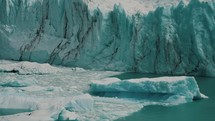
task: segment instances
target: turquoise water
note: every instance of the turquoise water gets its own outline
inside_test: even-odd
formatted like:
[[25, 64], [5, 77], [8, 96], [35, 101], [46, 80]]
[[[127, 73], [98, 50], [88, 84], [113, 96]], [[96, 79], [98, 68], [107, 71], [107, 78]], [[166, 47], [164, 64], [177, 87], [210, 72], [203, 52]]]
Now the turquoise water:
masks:
[[[201, 92], [206, 95], [209, 96], [209, 99], [197, 100], [191, 103], [188, 103], [176, 106], [167, 106], [169, 107], [161, 106], [146, 106], [141, 110], [127, 117], [117, 120], [118, 121], [215, 121], [215, 78], [197, 77], [195, 77], [199, 86]], [[115, 76], [122, 79], [134, 78], [147, 77], [156, 77], [160, 75], [147, 75], [131, 73], [126, 73], [121, 75]]]

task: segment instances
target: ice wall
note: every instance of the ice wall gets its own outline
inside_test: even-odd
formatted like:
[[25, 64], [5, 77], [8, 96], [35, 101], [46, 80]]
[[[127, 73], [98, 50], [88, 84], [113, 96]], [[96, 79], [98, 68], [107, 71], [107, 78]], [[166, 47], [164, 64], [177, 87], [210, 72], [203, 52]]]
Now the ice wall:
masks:
[[93, 10], [88, 8], [89, 3], [79, 0], [0, 0], [0, 59], [6, 59], [45, 62], [52, 64], [59, 64], [67, 66], [77, 66], [87, 68], [91, 68], [107, 70], [133, 71], [138, 72], [162, 74], [185, 75], [192, 75], [215, 76], [215, 55], [214, 51], [215, 47], [215, 2], [211, 1], [207, 2], [200, 2], [197, 0], [191, 0], [188, 5], [181, 2], [177, 5], [172, 7], [159, 7], [155, 10], [144, 14], [140, 11], [134, 14], [127, 14], [122, 5], [114, 5], [112, 10], [105, 13], [98, 8]]

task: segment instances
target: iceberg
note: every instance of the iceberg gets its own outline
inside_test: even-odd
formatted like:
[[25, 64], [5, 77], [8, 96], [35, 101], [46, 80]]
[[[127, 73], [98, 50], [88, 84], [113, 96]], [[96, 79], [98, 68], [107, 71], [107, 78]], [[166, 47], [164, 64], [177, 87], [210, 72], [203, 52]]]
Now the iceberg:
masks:
[[65, 108], [71, 111], [92, 111], [94, 107], [94, 101], [92, 97], [88, 94], [84, 94], [86, 95], [80, 95], [72, 98], [74, 99], [64, 106], [67, 107]]
[[62, 110], [62, 111], [59, 115], [58, 119], [56, 120], [65, 121], [72, 121], [77, 120], [78, 116], [75, 112], [71, 112], [66, 110]]
[[180, 75], [190, 75], [215, 76], [215, 56], [214, 52], [215, 24], [214, 20], [215, 8], [215, 2], [212, 0], [155, 0], [116, 0], [112, 1], [108, 0], [6, 0], [0, 0], [0, 59], [30, 61], [75, 67], [103, 70], [123, 71], [161, 74]]
[[200, 93], [199, 89], [194, 77], [191, 77], [181, 76], [179, 77], [168, 77], [150, 78], [130, 79], [126, 80], [122, 80], [115, 78], [109, 78], [102, 80], [97, 81], [97, 80], [93, 81], [90, 85], [90, 92], [95, 95], [106, 96], [111, 96], [111, 97], [115, 96], [121, 98], [121, 97], [126, 98], [134, 98], [144, 100], [142, 99], [147, 100], [150, 102], [152, 102], [156, 101], [164, 104], [165, 103], [178, 104], [183, 103], [190, 102], [195, 99], [207, 98], [208, 97]]

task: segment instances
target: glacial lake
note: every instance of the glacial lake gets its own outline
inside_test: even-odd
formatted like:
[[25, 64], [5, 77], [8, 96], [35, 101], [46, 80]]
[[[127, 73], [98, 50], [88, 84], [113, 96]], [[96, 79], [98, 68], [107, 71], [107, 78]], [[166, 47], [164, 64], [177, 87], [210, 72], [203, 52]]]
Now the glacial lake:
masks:
[[[215, 86], [215, 78], [203, 77], [195, 77], [199, 86], [201, 93], [205, 94], [205, 95], [209, 96], [209, 99], [195, 100], [194, 101], [194, 102], [183, 104], [176, 106], [146, 106], [141, 110], [138, 112], [136, 112], [131, 115], [117, 120], [118, 121], [215, 121]], [[156, 77], [160, 75], [148, 75], [132, 73], [124, 73], [126, 74], [119, 75], [116, 77], [123, 79], [135, 78], [146, 77]]]
[[[133, 107], [135, 109], [134, 105], [129, 108], [130, 104], [125, 106], [125, 104], [121, 105], [107, 103], [109, 105], [104, 105], [101, 100], [98, 104], [100, 105], [95, 106], [98, 112], [104, 112], [103, 109], [108, 108], [107, 112], [110, 117], [116, 115], [122, 110], [122, 114], [124, 110], [126, 113], [121, 116], [122, 118], [116, 121], [215, 121], [215, 86], [214, 88], [215, 82], [215, 78], [195, 77], [202, 93], [210, 97], [208, 98], [210, 99], [195, 100], [191, 103], [181, 104], [177, 106], [146, 106], [139, 111], [132, 114], [126, 117], [122, 117], [128, 114], [130, 108], [131, 112], [133, 112], [137, 110], [132, 111]], [[65, 91], [57, 93], [48, 91], [29, 92], [25, 91], [21, 92], [24, 94], [42, 97], [47, 96], [53, 96], [56, 100], [62, 95], [68, 97], [71, 95], [80, 95], [79, 93], [83, 91], [87, 91], [89, 80], [93, 80], [94, 78], [107, 77], [116, 77], [122, 79], [127, 79], [147, 77], [160, 77], [165, 75], [152, 75], [148, 74], [128, 73], [101, 71], [76, 71], [72, 70], [68, 71], [64, 70], [65, 73], [52, 74], [48, 75], [22, 75], [6, 73], [0, 73], [0, 80], [5, 81], [3, 78], [10, 77], [9, 79], [21, 79], [25, 82], [29, 80], [29, 79], [36, 80], [36, 83], [33, 81], [28, 82], [33, 85], [46, 87], [51, 85], [52, 86], [57, 86], [62, 87]], [[13, 114], [17, 114], [22, 116], [22, 113], [26, 112], [30, 112], [30, 110], [22, 109], [8, 109], [0, 108], [0, 121], [6, 118], [2, 116], [8, 116]], [[75, 85], [77, 86], [70, 91], [71, 87]], [[101, 115], [108, 115], [106, 114], [97, 114], [98, 118]], [[3, 88], [6, 87], [2, 87], [2, 91], [8, 91]], [[16, 90], [20, 87], [12, 87]], [[94, 119], [96, 117], [92, 117], [93, 119], [88, 119], [93, 121]], [[10, 121], [15, 121], [13, 120], [7, 120]], [[137, 108], [138, 110], [141, 108]], [[79, 115], [82, 116], [82, 114]], [[14, 90], [9, 90], [10, 91]]]

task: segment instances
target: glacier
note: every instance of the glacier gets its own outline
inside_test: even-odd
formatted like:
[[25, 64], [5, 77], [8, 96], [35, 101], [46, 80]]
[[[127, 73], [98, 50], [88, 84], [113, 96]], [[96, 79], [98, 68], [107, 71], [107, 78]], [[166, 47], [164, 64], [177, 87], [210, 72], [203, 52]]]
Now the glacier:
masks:
[[[115, 120], [129, 115], [140, 110], [145, 106], [154, 105], [168, 106], [177, 105], [208, 97], [201, 93], [194, 76], [215, 76], [215, 46], [214, 42], [215, 38], [215, 4], [214, 0], [116, 0], [112, 1], [108, 0], [0, 0], [0, 121], [26, 120], [30, 121], [47, 120], [51, 121], [60, 120], [99, 121], [103, 120], [106, 121]], [[135, 72], [159, 74], [163, 74], [168, 77], [128, 79], [120, 79], [114, 77], [124, 72]], [[170, 77], [172, 75], [176, 77]]]
[[107, 0], [102, 1], [98, 0], [0, 0], [0, 59], [27, 61], [35, 61], [41, 63], [46, 63], [65, 66], [80, 67], [90, 69], [120, 71], [137, 72], [160, 74], [179, 75], [188, 75], [215, 76], [215, 56], [214, 52], [215, 46], [214, 42], [215, 36], [215, 2], [212, 0], [181, 0], [150, 1], [138, 0], [134, 1], [128, 0], [123, 1], [117, 0], [111, 2]]

